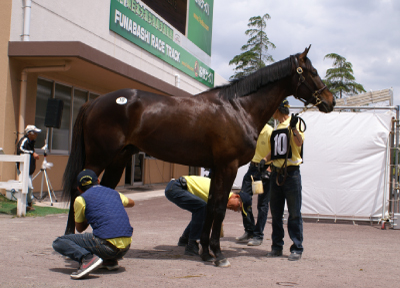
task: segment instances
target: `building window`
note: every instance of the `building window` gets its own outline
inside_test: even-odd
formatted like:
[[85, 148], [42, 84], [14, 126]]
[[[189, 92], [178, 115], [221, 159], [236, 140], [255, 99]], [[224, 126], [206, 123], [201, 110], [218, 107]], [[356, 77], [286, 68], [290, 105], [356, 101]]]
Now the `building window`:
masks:
[[35, 126], [42, 130], [42, 132], [38, 134], [35, 145], [35, 148], [39, 148], [39, 149], [43, 147], [45, 143], [46, 133], [46, 127], [44, 126], [46, 111], [47, 104], [47, 100], [52, 97], [53, 83], [42, 79], [38, 79], [37, 84], [36, 106], [35, 121]]
[[[48, 149], [50, 153], [59, 154], [69, 154], [73, 125], [77, 117], [79, 110], [83, 104], [89, 100], [93, 100], [100, 95], [94, 93], [66, 85], [42, 78], [38, 78], [37, 85], [35, 124], [39, 129], [42, 129], [42, 133], [39, 134], [35, 144], [35, 149], [43, 149], [45, 142], [47, 132], [48, 134]], [[47, 104], [48, 99], [54, 98], [63, 100], [63, 110], [60, 128], [48, 128], [44, 126]]]
[[52, 129], [51, 137], [49, 137], [49, 150], [56, 153], [61, 153], [64, 151], [69, 151], [69, 136], [71, 117], [70, 118], [71, 111], [72, 87], [70, 87], [56, 83], [55, 86], [55, 93], [54, 98], [62, 100], [64, 104], [63, 109], [60, 128], [59, 129], [55, 128]]
[[77, 89], [74, 89], [73, 102], [73, 119], [72, 124], [76, 122], [75, 121], [79, 112], [79, 110], [83, 104], [87, 101], [89, 92]]

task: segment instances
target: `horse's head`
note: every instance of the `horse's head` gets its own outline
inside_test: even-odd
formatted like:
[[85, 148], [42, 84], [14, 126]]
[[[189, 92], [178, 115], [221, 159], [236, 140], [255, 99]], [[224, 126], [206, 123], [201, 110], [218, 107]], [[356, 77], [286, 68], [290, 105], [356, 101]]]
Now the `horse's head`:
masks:
[[295, 83], [295, 87], [294, 97], [298, 99], [303, 102], [306, 106], [310, 104], [317, 106], [320, 111], [328, 113], [332, 111], [335, 104], [335, 99], [332, 93], [328, 90], [326, 86], [322, 81], [318, 74], [317, 70], [312, 66], [311, 61], [307, 57], [308, 52], [311, 46], [311, 44], [303, 53], [292, 56], [294, 67], [295, 65], [296, 72], [293, 77], [293, 82]]

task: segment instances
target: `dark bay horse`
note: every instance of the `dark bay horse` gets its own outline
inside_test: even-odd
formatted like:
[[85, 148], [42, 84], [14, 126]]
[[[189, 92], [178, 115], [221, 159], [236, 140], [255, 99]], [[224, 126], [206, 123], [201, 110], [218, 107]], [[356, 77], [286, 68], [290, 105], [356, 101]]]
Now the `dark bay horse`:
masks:
[[229, 262], [223, 255], [220, 248], [219, 235], [226, 210], [228, 197], [239, 167], [249, 162], [253, 157], [259, 133], [282, 101], [288, 96], [293, 95], [307, 104], [315, 105], [323, 112], [331, 112], [335, 104], [334, 98], [323, 83], [307, 56], [309, 49], [263, 68], [244, 78], [236, 80], [225, 86], [217, 87], [191, 97], [181, 97], [165, 96], [133, 89], [123, 89], [102, 96], [91, 102], [86, 103], [81, 109], [74, 126], [71, 152], [63, 179], [63, 196], [69, 198], [71, 206], [66, 230], [66, 234], [74, 233], [73, 203], [77, 195], [76, 188], [76, 176], [84, 168], [92, 169], [98, 175], [104, 171], [100, 184], [115, 188], [131, 155], [142, 151], [158, 159], [180, 164], [213, 169], [206, 218], [201, 238], [203, 251], [201, 256], [204, 261], [210, 261], [214, 259], [209, 252], [210, 247], [216, 257], [215, 265], [225, 267], [230, 266]]

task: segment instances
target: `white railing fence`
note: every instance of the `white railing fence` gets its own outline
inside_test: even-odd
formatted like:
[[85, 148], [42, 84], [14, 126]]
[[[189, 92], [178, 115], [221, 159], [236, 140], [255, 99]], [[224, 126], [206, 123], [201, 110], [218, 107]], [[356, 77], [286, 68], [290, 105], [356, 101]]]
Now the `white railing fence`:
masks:
[[26, 216], [26, 201], [28, 190], [29, 176], [29, 172], [30, 154], [23, 154], [21, 155], [0, 155], [0, 162], [20, 162], [20, 169], [21, 173], [19, 174], [18, 181], [8, 182], [0, 181], [0, 189], [7, 189], [9, 190], [14, 189], [17, 193], [17, 217]]

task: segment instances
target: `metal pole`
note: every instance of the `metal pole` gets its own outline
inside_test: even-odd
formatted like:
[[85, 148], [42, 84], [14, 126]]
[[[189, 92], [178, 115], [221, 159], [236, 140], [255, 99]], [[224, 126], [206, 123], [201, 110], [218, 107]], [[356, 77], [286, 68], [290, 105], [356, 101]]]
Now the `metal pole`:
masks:
[[39, 172], [42, 172], [41, 182], [41, 186], [40, 199], [39, 197], [40, 201], [39, 201], [40, 203], [43, 198], [42, 193], [43, 195], [43, 189], [44, 175], [43, 171], [42, 170]]
[[50, 197], [51, 206], [53, 206], [53, 202], [51, 193], [51, 189], [50, 188], [48, 176], [46, 170], [44, 170], [44, 173], [47, 187], [48, 191], [49, 199]]
[[[390, 138], [389, 162], [389, 176], [390, 180], [389, 191], [389, 203], [388, 207], [389, 217], [389, 219], [391, 214], [393, 217], [394, 209], [394, 185], [396, 184], [395, 179], [393, 168], [398, 169], [393, 165], [394, 163], [393, 158], [395, 151], [394, 152], [395, 145], [394, 141], [395, 137], [396, 121], [398, 120], [392, 118]], [[386, 202], [385, 201], [384, 206], [386, 206]], [[386, 182], [386, 177], [385, 180]]]
[[[399, 107], [400, 106], [380, 106], [376, 107], [368, 106], [335, 106], [334, 109], [335, 110], [355, 109], [360, 110], [394, 110], [398, 111]], [[302, 109], [305, 107], [301, 106], [291, 106], [290, 109]], [[317, 111], [317, 108], [313, 107], [307, 110], [313, 110]]]
[[397, 106], [396, 112], [395, 131], [396, 138], [395, 145], [395, 173], [395, 178], [394, 180], [395, 186], [393, 190], [394, 196], [393, 213], [399, 213], [399, 193], [398, 195], [399, 187], [399, 156], [398, 158], [399, 148], [399, 110], [400, 106]]

